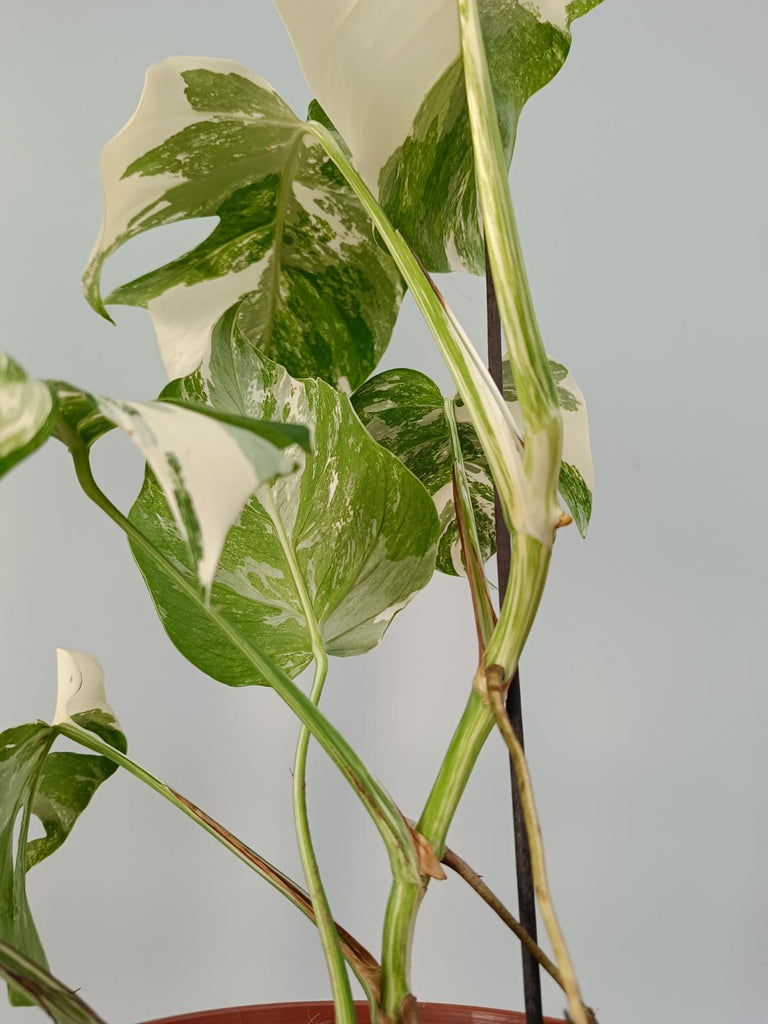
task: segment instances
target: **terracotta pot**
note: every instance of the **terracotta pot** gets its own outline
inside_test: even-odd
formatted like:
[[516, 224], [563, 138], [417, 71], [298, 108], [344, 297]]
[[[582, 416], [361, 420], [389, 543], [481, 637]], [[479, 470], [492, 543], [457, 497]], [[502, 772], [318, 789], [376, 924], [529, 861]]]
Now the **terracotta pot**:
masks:
[[[331, 1001], [263, 1004], [255, 1006], [203, 1011], [164, 1018], [147, 1024], [333, 1024], [333, 1005]], [[419, 1003], [421, 1024], [525, 1024], [525, 1015], [513, 1011], [461, 1005], [432, 1003]], [[368, 1003], [356, 1002], [358, 1024], [369, 1024]], [[545, 1018], [545, 1024], [565, 1024], [561, 1019]]]

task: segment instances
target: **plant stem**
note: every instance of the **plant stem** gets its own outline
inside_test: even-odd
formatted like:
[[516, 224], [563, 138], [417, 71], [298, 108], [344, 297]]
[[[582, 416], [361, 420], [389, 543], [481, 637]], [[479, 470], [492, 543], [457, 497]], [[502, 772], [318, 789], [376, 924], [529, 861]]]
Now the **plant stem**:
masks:
[[516, 427], [506, 404], [498, 393], [483, 361], [404, 239], [391, 223], [379, 204], [358, 174], [331, 132], [320, 123], [309, 121], [306, 129], [319, 140], [361, 202], [383, 240], [405, 280], [433, 336], [468, 411], [485, 453], [497, 488], [502, 498], [504, 513], [513, 528], [525, 526], [526, 516], [522, 459], [518, 450]]
[[500, 692], [517, 663], [538, 606], [546, 577], [555, 528], [560, 517], [557, 488], [562, 440], [562, 424], [551, 372], [538, 329], [527, 280], [509, 190], [506, 167], [479, 14], [477, 0], [458, 0], [463, 62], [480, 202], [493, 278], [497, 286], [500, 316], [509, 347], [510, 361], [525, 425], [524, 461], [526, 481], [532, 501], [532, 520], [539, 528], [528, 535], [517, 533], [509, 587], [495, 632], [488, 645], [485, 681], [494, 716], [512, 755], [528, 836], [536, 894], [554, 951], [564, 979], [573, 1024], [587, 1024], [587, 1016], [564, 939], [558, 924], [547, 883], [542, 844], [524, 752], [505, 710]]
[[[312, 840], [308, 817], [306, 794], [306, 764], [310, 733], [306, 726], [302, 726], [295, 756], [293, 772], [293, 795], [294, 817], [298, 843], [305, 877], [327, 965], [333, 995], [336, 1024], [355, 1024], [356, 1018], [354, 1003], [338, 934], [321, 878]], [[327, 674], [328, 662], [323, 648], [315, 652], [316, 668], [310, 699], [316, 706], [319, 701]]]
[[[55, 727], [61, 735], [111, 760], [161, 796], [184, 814], [277, 890], [312, 921], [316, 923], [315, 914], [310, 897], [296, 882], [258, 854], [223, 826], [174, 789], [127, 756], [101, 739], [98, 735], [76, 724], [60, 723]], [[379, 979], [379, 965], [370, 953], [342, 927], [334, 923], [346, 957], [370, 998], [378, 999]]]
[[[295, 828], [302, 865], [328, 970], [334, 1002], [336, 1024], [355, 1024], [356, 1017], [353, 999], [336, 926], [322, 881], [311, 835], [306, 798], [306, 767], [310, 733], [307, 726], [303, 724], [298, 740], [293, 769], [293, 804]], [[315, 674], [309, 699], [314, 706], [318, 706], [328, 671], [328, 659], [313, 606], [297, 561], [293, 546], [268, 488], [263, 488], [260, 499], [273, 524], [277, 536], [285, 554], [310, 636]], [[375, 1018], [377, 1007], [372, 1004], [371, 1011]]]
[[[417, 825], [417, 830], [429, 843], [438, 859], [442, 859], [448, 830], [480, 751], [493, 727], [493, 715], [479, 693], [473, 688]], [[385, 919], [382, 955], [382, 1007], [384, 1014], [394, 1019], [399, 1019], [400, 1008], [410, 991], [409, 969], [411, 944], [418, 908], [430, 881], [425, 877], [419, 887], [395, 881], [392, 886]]]
[[251, 663], [309, 730], [352, 786], [374, 822], [387, 847], [394, 877], [418, 881], [421, 877], [418, 853], [411, 835], [401, 813], [388, 794], [374, 778], [347, 742], [292, 680], [264, 654], [250, 644], [212, 604], [206, 603], [202, 595], [111, 502], [101, 490], [93, 477], [87, 451], [76, 438], [70, 438], [70, 447], [79, 481], [86, 494], [125, 532], [132, 544], [144, 551], [161, 569], [188, 599], [197, 604], [220, 631]]
[[105, 1024], [102, 1018], [95, 1013], [76, 993], [68, 988], [39, 964], [24, 955], [4, 941], [0, 940], [0, 976], [6, 980], [11, 990], [21, 996], [34, 1002], [53, 1020], [70, 1024]]
[[541, 965], [562, 989], [563, 985], [562, 975], [559, 969], [539, 946], [524, 926], [518, 921], [478, 874], [473, 870], [471, 866], [452, 850], [446, 847], [442, 861], [468, 883], [473, 890], [477, 893], [510, 929], [520, 941], [527, 953], [534, 958], [535, 962]]
[[[512, 218], [504, 168], [503, 199], [500, 195], [495, 151], [485, 153], [485, 169], [479, 151], [484, 142], [478, 140], [477, 108], [472, 123], [485, 224], [498, 214], [504, 217], [501, 256], [498, 233], [487, 229], [494, 275], [510, 278], [501, 310], [510, 343], [513, 371], [525, 382], [519, 395], [527, 432], [525, 451], [521, 458], [515, 424], [485, 365], [420, 264], [357, 174], [330, 131], [311, 121], [306, 128], [319, 139], [366, 209], [402, 273], [433, 334], [470, 415], [487, 458], [507, 524], [522, 541], [515, 580], [488, 644], [487, 656], [476, 675], [475, 686], [417, 828], [440, 857], [446, 833], [477, 756], [492, 726], [493, 717], [480, 694], [485, 688], [485, 664], [502, 664], [507, 678], [514, 671], [540, 599], [559, 512], [556, 489], [560, 455], [561, 423], [550, 369], [539, 338]], [[386, 915], [382, 961], [382, 1003], [384, 1014], [396, 1019], [409, 992], [409, 956], [415, 917], [428, 883], [424, 878], [421, 885], [394, 880]], [[489, 80], [483, 114], [490, 108], [496, 147], [501, 151]], [[488, 76], [480, 37], [481, 70]], [[460, 2], [460, 12], [466, 22], [466, 2]], [[467, 87], [472, 115], [471, 86], [468, 75]]]
[[549, 888], [542, 840], [528, 768], [524, 752], [515, 735], [503, 704], [502, 689], [504, 682], [502, 672], [489, 670], [487, 677], [489, 697], [494, 716], [507, 745], [515, 766], [531, 851], [531, 858], [537, 899], [563, 979], [563, 987], [568, 997], [569, 1011], [573, 1024], [589, 1024], [589, 1017], [581, 996], [572, 961], [556, 915]]
[[[535, 895], [528, 840], [514, 765], [510, 754], [509, 765], [513, 818], [515, 865], [520, 922], [527, 936], [535, 945], [537, 938], [537, 925]], [[502, 332], [497, 299], [486, 247], [487, 346], [490, 372], [499, 391], [503, 394]], [[543, 1024], [543, 1007], [539, 964], [546, 966], [521, 938], [521, 952], [524, 998], [527, 1024]], [[498, 492], [495, 491], [495, 527], [499, 600], [502, 605], [506, 596], [510, 572], [511, 543], [509, 530], [502, 516]], [[513, 673], [508, 692], [506, 706], [513, 728], [520, 744], [524, 749], [524, 739], [519, 666]]]
[[479, 654], [483, 658], [486, 646], [496, 624], [496, 616], [488, 589], [472, 502], [463, 456], [455, 412], [455, 398], [445, 398], [444, 403], [445, 416], [448, 423], [452, 449], [453, 471], [454, 507], [466, 570], [472, 598], [478, 636]]
[[[512, 802], [516, 876], [520, 921], [535, 942], [538, 938], [535, 890], [533, 878], [530, 849], [514, 761], [509, 756], [509, 771]], [[543, 1024], [543, 1010], [540, 973], [537, 962], [524, 947], [521, 951], [524, 996], [527, 1024]], [[513, 729], [520, 745], [524, 750], [524, 739], [519, 672], [517, 668], [511, 679], [506, 701], [506, 709]]]

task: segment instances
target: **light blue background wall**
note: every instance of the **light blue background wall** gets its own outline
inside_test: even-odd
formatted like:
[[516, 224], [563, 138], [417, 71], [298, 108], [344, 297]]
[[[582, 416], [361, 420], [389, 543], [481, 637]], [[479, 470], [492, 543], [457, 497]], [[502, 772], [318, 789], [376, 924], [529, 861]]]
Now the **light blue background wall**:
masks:
[[[522, 124], [513, 184], [533, 290], [548, 348], [572, 368], [589, 399], [598, 478], [594, 524], [585, 544], [569, 529], [558, 541], [551, 582], [523, 664], [527, 736], [555, 894], [589, 1001], [605, 1024], [701, 1024], [764, 1019], [767, 717], [763, 643], [766, 618], [765, 352], [766, 162], [764, 49], [768, 18], [759, 0], [609, 3], [576, 25], [573, 53], [559, 78], [529, 105]], [[146, 399], [163, 384], [150, 325], [142, 311], [119, 311], [117, 330], [96, 319], [80, 296], [78, 279], [100, 220], [98, 150], [133, 111], [146, 65], [175, 52], [236, 58], [263, 74], [301, 111], [309, 98], [281, 24], [267, 1], [134, 0], [130, 2], [7, 3], [0, 49], [2, 343], [36, 375], [66, 378], [109, 395]], [[270, 691], [229, 691], [190, 668], [167, 642], [121, 537], [78, 492], [64, 449], [54, 443], [3, 481], [0, 490], [1, 727], [52, 713], [57, 645], [88, 649], [101, 659], [134, 755], [287, 870], [300, 874], [291, 828], [289, 769], [297, 726]], [[324, 968], [313, 930], [289, 905], [150, 792], [119, 774], [97, 798], [63, 851], [30, 876], [31, 900], [55, 970], [115, 1024], [212, 1006], [327, 996]], [[398, 619], [378, 651], [358, 661], [334, 662], [325, 711], [363, 753], [407, 813], [416, 816], [462, 704], [473, 667], [473, 626], [463, 585], [441, 577]], [[432, 888], [416, 933], [415, 990], [424, 999], [521, 1006], [515, 943], [457, 878]], [[312, 753], [310, 799], [322, 861], [338, 918], [376, 949], [388, 875], [377, 837], [323, 755]], [[488, 743], [450, 841], [512, 903], [506, 758], [496, 741]], [[410, 302], [383, 365], [413, 364], [449, 383]], [[127, 506], [141, 470], [127, 447], [109, 439], [96, 459], [104, 488]], [[446, 287], [477, 340], [483, 339], [480, 283], [461, 278]], [[119, 265], [124, 275], [181, 247], [187, 235], [141, 242]], [[547, 1009], [561, 1012], [559, 992], [547, 985]], [[0, 1022], [18, 1018], [0, 1002]]]

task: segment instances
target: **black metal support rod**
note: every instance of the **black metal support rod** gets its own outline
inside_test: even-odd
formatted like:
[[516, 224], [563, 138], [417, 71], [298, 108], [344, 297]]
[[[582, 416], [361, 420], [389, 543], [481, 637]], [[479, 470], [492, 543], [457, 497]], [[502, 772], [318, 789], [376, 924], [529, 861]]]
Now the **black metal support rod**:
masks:
[[[510, 768], [519, 920], [530, 936], [536, 941], [537, 931], [535, 895], [529, 848], [516, 776], [510, 758]], [[495, 289], [486, 253], [487, 335], [489, 370], [498, 388], [502, 391], [502, 356], [501, 327]], [[537, 961], [525, 948], [521, 946], [526, 1024], [543, 1024], [540, 969]], [[496, 535], [499, 599], [503, 603], [509, 577], [511, 545], [509, 531], [504, 520], [497, 495], [496, 500]], [[506, 703], [506, 709], [516, 736], [523, 747], [524, 741], [519, 668], [511, 680]]]

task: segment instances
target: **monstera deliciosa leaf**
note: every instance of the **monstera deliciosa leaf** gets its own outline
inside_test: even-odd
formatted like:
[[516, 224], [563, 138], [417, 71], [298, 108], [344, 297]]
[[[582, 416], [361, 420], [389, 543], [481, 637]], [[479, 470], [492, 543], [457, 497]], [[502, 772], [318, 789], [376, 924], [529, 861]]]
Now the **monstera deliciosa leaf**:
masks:
[[[478, 274], [484, 271], [484, 252], [478, 212], [472, 148], [460, 52], [459, 19], [455, 0], [274, 0], [293, 41], [309, 86], [349, 146], [361, 174], [430, 271], [465, 268]], [[503, 142], [510, 161], [519, 117], [526, 101], [553, 78], [564, 62], [571, 44], [570, 23], [601, 0], [478, 0]]]
[[[321, 377], [343, 390], [352, 390], [372, 372], [388, 344], [404, 289], [394, 262], [378, 243], [361, 205], [319, 143], [269, 85], [243, 67], [231, 61], [175, 57], [150, 68], [138, 108], [124, 128], [104, 149], [101, 166], [105, 197], [104, 223], [84, 278], [86, 296], [94, 308], [107, 317], [105, 303], [145, 306], [153, 319], [163, 363], [171, 379], [193, 372], [207, 355], [213, 325], [225, 311], [240, 299], [239, 325], [243, 338], [296, 375]], [[130, 239], [147, 230], [186, 219], [217, 216], [219, 223], [206, 239], [185, 255], [116, 289], [103, 301], [99, 287], [104, 259]]]
[[[95, 659], [81, 652], [60, 650], [58, 654], [59, 670], [59, 697], [53, 726], [40, 721], [8, 729], [0, 734], [0, 940], [42, 966], [47, 967], [47, 960], [33, 920], [26, 893], [26, 876], [29, 869], [55, 852], [67, 838], [98, 787], [115, 771], [116, 766], [108, 758], [87, 754], [50, 751], [58, 733], [57, 724], [71, 722], [98, 734], [103, 740], [122, 752], [126, 750], [125, 737], [105, 696], [103, 674]], [[16, 986], [9, 986], [9, 995], [13, 1005], [32, 1005]], [[29, 830], [34, 817], [45, 831], [42, 837], [30, 841]], [[13, 840], [18, 822], [18, 839]]]
[[[445, 401], [437, 385], [422, 373], [409, 369], [397, 369], [383, 372], [365, 383], [352, 397], [354, 408], [374, 439], [398, 457], [422, 481], [432, 497], [439, 515], [440, 527], [437, 568], [448, 574], [465, 575], [465, 570], [455, 510], [452, 476], [454, 462], [449, 423], [446, 416]], [[581, 533], [585, 535], [591, 512], [593, 473], [586, 408], [582, 393], [563, 366], [550, 359], [550, 365], [557, 384], [557, 392], [564, 426], [563, 453], [559, 482], [561, 495]], [[493, 484], [488, 465], [474, 428], [462, 404], [456, 400], [455, 415], [467, 481], [471, 497], [481, 556], [487, 560], [495, 551], [495, 521]], [[524, 436], [523, 423], [508, 359], [504, 359], [504, 392], [521, 440]]]
[[29, 378], [23, 369], [5, 353], [0, 352], [0, 478], [16, 464], [43, 444], [53, 431], [56, 425], [58, 413], [56, 398], [50, 387], [43, 382]]
[[[365, 652], [377, 644], [394, 616], [428, 581], [434, 569], [438, 518], [426, 489], [398, 460], [374, 442], [356, 417], [348, 398], [320, 380], [297, 380], [249, 344], [236, 306], [223, 317], [213, 332], [211, 352], [203, 368], [167, 387], [163, 397], [207, 404], [217, 410], [290, 424], [309, 423], [314, 438], [311, 453], [294, 452], [300, 466], [296, 473], [259, 488], [229, 532], [212, 582], [211, 603], [239, 633], [293, 677], [312, 660], [313, 637], [331, 654], [343, 656]], [[203, 606], [192, 600], [138, 546], [133, 549], [170, 638], [188, 659], [213, 677], [231, 685], [263, 683], [250, 662], [211, 624]], [[149, 542], [190, 579], [195, 569], [166, 497], [150, 472], [129, 517]]]

